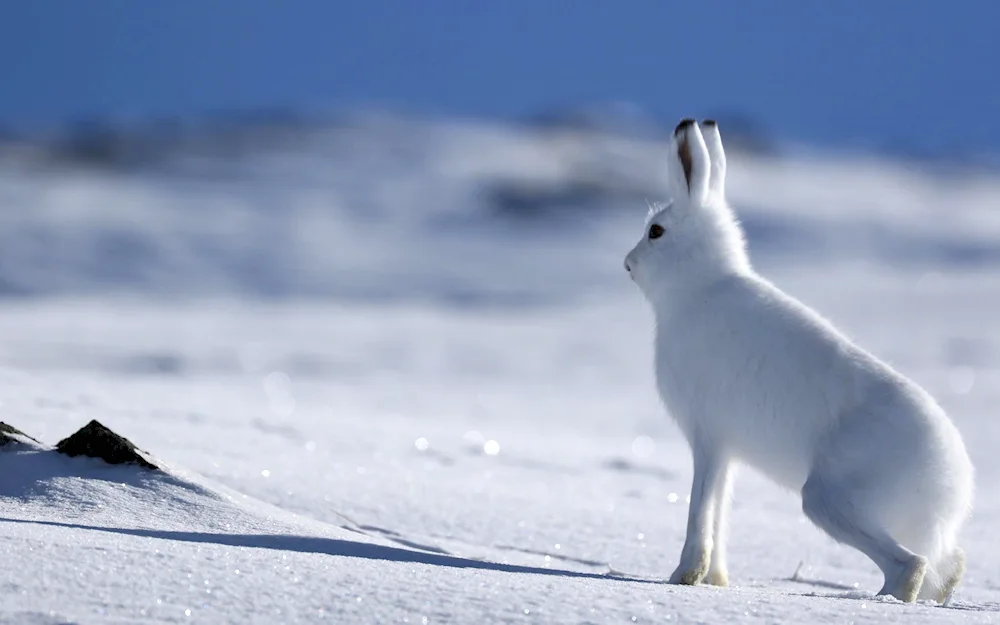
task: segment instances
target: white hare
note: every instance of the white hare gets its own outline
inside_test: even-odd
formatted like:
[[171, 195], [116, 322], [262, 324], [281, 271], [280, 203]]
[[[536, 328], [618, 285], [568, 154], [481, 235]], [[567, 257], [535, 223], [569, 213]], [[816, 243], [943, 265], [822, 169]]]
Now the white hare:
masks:
[[803, 513], [832, 538], [864, 552], [885, 574], [881, 592], [907, 602], [923, 599], [947, 601], [963, 575], [966, 560], [955, 539], [972, 506], [974, 471], [959, 432], [935, 401], [920, 387], [851, 342], [823, 318], [755, 273], [751, 266], [741, 229], [725, 197], [726, 160], [716, 122], [685, 119], [674, 129], [668, 167], [672, 200], [650, 215], [642, 238], [626, 257], [625, 266], [653, 308], [656, 321], [656, 373], [659, 395], [692, 448], [694, 471], [685, 544], [671, 583], [728, 585], [725, 540], [732, 463], [750, 465], [782, 486], [801, 492]]

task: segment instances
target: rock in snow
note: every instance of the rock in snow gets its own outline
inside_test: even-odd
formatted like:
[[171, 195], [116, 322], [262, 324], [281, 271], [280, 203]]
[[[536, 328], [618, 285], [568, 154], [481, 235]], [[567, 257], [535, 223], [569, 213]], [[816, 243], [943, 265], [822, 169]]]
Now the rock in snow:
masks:
[[111, 464], [137, 464], [145, 468], [157, 471], [158, 467], [143, 457], [137, 447], [127, 439], [115, 433], [94, 419], [71, 436], [60, 441], [56, 447], [57, 452], [73, 457], [80, 455], [102, 459]]
[[38, 443], [38, 441], [17, 429], [3, 422], [0, 422], [0, 448], [10, 443], [22, 443], [30, 441]]

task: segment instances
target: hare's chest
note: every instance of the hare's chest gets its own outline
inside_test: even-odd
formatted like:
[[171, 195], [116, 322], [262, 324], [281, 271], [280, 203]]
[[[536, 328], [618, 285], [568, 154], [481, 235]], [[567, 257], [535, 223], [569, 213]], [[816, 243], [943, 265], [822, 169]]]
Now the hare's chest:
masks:
[[689, 336], [668, 342], [658, 341], [655, 356], [655, 374], [658, 392], [670, 416], [686, 431], [696, 423], [703, 422], [707, 414], [712, 414], [716, 412], [714, 404], [724, 399], [720, 394], [720, 386], [727, 374], [719, 370], [719, 363], [698, 356], [703, 353], [694, 337]]
[[683, 331], [674, 331], [658, 336], [655, 355], [655, 369], [658, 392], [667, 410], [686, 434], [693, 434], [697, 430], [717, 440], [732, 438], [739, 440], [758, 434], [762, 426], [768, 427], [780, 397], [768, 390], [765, 378], [769, 373], [767, 359], [759, 349], [743, 349], [738, 336], [725, 326], [687, 324]]

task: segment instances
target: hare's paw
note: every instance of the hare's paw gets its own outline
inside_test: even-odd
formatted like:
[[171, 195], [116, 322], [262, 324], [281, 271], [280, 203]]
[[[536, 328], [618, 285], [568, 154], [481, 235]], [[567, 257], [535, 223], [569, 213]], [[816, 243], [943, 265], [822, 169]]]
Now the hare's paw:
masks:
[[678, 585], [699, 585], [704, 581], [707, 573], [707, 568], [697, 567], [692, 568], [678, 567], [671, 576], [668, 583]]
[[699, 550], [701, 551], [692, 558], [682, 557], [681, 562], [669, 579], [669, 584], [696, 585], [702, 583], [705, 579], [709, 571], [710, 565], [710, 553], [706, 550]]
[[909, 561], [901, 565], [894, 574], [887, 574], [885, 584], [877, 595], [891, 595], [904, 602], [911, 603], [916, 601], [924, 579], [928, 564], [926, 558], [919, 556], [913, 556]]
[[964, 551], [957, 547], [950, 557], [950, 566], [951, 570], [945, 579], [938, 598], [937, 599], [941, 604], [949, 604], [955, 590], [959, 584], [965, 572], [966, 564]]
[[720, 587], [728, 587], [729, 584], [728, 579], [728, 572], [724, 569], [714, 568], [710, 568], [703, 580], [703, 583]]

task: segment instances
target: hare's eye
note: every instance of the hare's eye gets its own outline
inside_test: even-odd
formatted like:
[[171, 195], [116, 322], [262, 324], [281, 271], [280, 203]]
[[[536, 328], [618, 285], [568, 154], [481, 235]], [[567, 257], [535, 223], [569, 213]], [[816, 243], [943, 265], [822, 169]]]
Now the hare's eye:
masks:
[[663, 227], [658, 224], [654, 224], [650, 226], [648, 235], [651, 240], [656, 239], [662, 236], [665, 231]]

